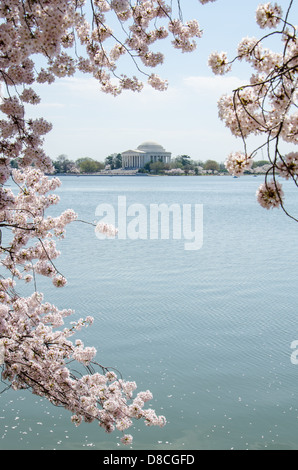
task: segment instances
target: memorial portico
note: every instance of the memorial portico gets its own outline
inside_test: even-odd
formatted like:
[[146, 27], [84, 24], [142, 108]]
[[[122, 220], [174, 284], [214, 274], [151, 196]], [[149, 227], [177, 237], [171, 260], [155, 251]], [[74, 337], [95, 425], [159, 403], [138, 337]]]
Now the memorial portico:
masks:
[[145, 142], [139, 146], [138, 146], [136, 150], [127, 150], [121, 154], [122, 158], [122, 169], [136, 169], [143, 168], [147, 163], [151, 163], [155, 162], [160, 161], [164, 163], [171, 163], [171, 153], [166, 151], [162, 146], [154, 142]]

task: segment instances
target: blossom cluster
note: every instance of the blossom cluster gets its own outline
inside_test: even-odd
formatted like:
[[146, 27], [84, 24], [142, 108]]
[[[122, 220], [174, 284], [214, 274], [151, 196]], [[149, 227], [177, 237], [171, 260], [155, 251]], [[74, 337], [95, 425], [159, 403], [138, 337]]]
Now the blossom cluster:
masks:
[[250, 169], [252, 165], [253, 161], [252, 158], [247, 157], [246, 155], [241, 152], [232, 152], [228, 157], [225, 164], [228, 171], [234, 176], [238, 176], [242, 175], [245, 171]]
[[202, 32], [199, 28], [198, 22], [195, 20], [190, 21], [184, 24], [179, 20], [173, 20], [169, 26], [169, 30], [173, 33], [175, 37], [172, 42], [175, 48], [180, 49], [184, 52], [189, 52], [195, 49], [196, 45], [195, 41], [189, 40], [194, 37], [201, 38], [202, 36]]
[[107, 236], [107, 237], [111, 237], [114, 238], [118, 232], [118, 229], [115, 227], [113, 225], [100, 222], [98, 223], [97, 223], [95, 228], [95, 232], [99, 234], [103, 234]]
[[[117, 60], [127, 53], [135, 63], [137, 57], [147, 67], [155, 67], [163, 62], [163, 54], [150, 50], [152, 44], [172, 34], [174, 47], [186, 52], [194, 50], [196, 46], [196, 39], [201, 37], [202, 33], [196, 20], [185, 22], [171, 18], [173, 5], [165, 0], [150, 0], [131, 2], [124, 0], [91, 0], [92, 17], [88, 18], [84, 11], [85, 0], [73, 1], [54, 0], [37, 2], [10, 0], [0, 6], [0, 17], [5, 20], [0, 26], [0, 47], [1, 53], [0, 66], [3, 71], [0, 80], [13, 85], [22, 84], [31, 85], [35, 80], [40, 83], [52, 83], [56, 77], [72, 76], [77, 70], [92, 74], [101, 84], [103, 91], [116, 95], [130, 87], [135, 91], [135, 80], [124, 81], [116, 75]], [[125, 34], [123, 40], [115, 37], [113, 31], [107, 22], [107, 14], [114, 14], [120, 23]], [[31, 57], [35, 54], [43, 54], [47, 59], [47, 67], [36, 71]], [[29, 87], [22, 96], [26, 102], [37, 103], [40, 99]], [[85, 49], [86, 55], [71, 55], [67, 50], [76, 47], [78, 43]], [[149, 84], [156, 83], [149, 79]], [[204, 4], [208, 1], [199, 0]], [[156, 24], [159, 19], [161, 24]]]
[[298, 177], [298, 152], [291, 152], [287, 154], [282, 158], [281, 158], [277, 165], [278, 171], [280, 175], [286, 179], [288, 179], [293, 178], [297, 183]]
[[[296, 185], [298, 175], [297, 152], [291, 152], [285, 156], [279, 149], [279, 141], [283, 140], [294, 145], [298, 143], [297, 133], [298, 119], [297, 107], [298, 103], [297, 84], [298, 46], [297, 29], [288, 22], [291, 4], [286, 15], [287, 21], [282, 18], [283, 12], [279, 5], [269, 2], [258, 6], [256, 13], [256, 21], [260, 28], [275, 29], [272, 33], [266, 34], [261, 40], [254, 37], [244, 37], [238, 45], [238, 54], [236, 59], [247, 62], [253, 70], [249, 83], [234, 90], [232, 94], [222, 96], [218, 102], [218, 113], [220, 118], [230, 130], [233, 135], [242, 139], [244, 143], [245, 150], [242, 156], [236, 152], [229, 155], [226, 162], [226, 167], [232, 174], [237, 175], [250, 168], [252, 161], [251, 155], [247, 151], [247, 138], [252, 135], [265, 135], [265, 142], [263, 146], [267, 146], [267, 155], [274, 148], [274, 155], [269, 157], [273, 174], [273, 182], [261, 186], [257, 193], [257, 200], [264, 207], [283, 207], [283, 193], [275, 179], [276, 173], [285, 178], [294, 180]], [[213, 52], [209, 58], [209, 65], [215, 74], [224, 74], [230, 71], [233, 61], [229, 61], [225, 52]], [[280, 51], [273, 51], [263, 45], [272, 35], [279, 36], [281, 40], [281, 46]], [[276, 29], [281, 23], [281, 30]]]
[[226, 52], [214, 52], [209, 56], [208, 63], [214, 74], [221, 75], [223, 75], [231, 70], [231, 65], [228, 63], [227, 54]]
[[260, 205], [264, 208], [268, 210], [272, 208], [278, 208], [282, 204], [284, 195], [281, 184], [277, 181], [272, 179], [271, 181], [261, 184], [257, 191], [257, 199]]
[[256, 21], [258, 25], [262, 28], [273, 28], [277, 26], [281, 19], [282, 14], [282, 10], [280, 6], [275, 3], [274, 5], [269, 2], [268, 3], [259, 5], [256, 12]]
[[[75, 377], [66, 364], [74, 360], [86, 367], [95, 361], [96, 348], [85, 346], [78, 338], [74, 343], [69, 339], [84, 326], [92, 325], [93, 317], [81, 319], [66, 327], [63, 320], [74, 313], [71, 309], [60, 310], [55, 306], [43, 301], [43, 295], [35, 291], [32, 295], [26, 298], [19, 296], [16, 292], [16, 281], [32, 282], [38, 274], [52, 278], [54, 286], [63, 287], [67, 281], [56, 269], [54, 263], [59, 254], [54, 239], [64, 237], [66, 226], [78, 217], [70, 208], [57, 217], [44, 216], [46, 209], [60, 199], [51, 192], [60, 186], [60, 180], [55, 177], [47, 177], [41, 170], [33, 168], [11, 170], [12, 181], [20, 188], [16, 196], [10, 188], [0, 187], [0, 226], [9, 228], [13, 235], [9, 248], [2, 247], [2, 265], [10, 271], [11, 276], [0, 280], [0, 366], [2, 363], [2, 379], [11, 383], [11, 387], [16, 390], [30, 387], [35, 394], [47, 397], [54, 405], [62, 405], [72, 413], [72, 421], [77, 425], [83, 421], [90, 422], [96, 419], [106, 432], [127, 430], [133, 423], [132, 419], [143, 419], [146, 425], [164, 426], [166, 419], [162, 416], [157, 416], [151, 408], [145, 410], [143, 405], [153, 397], [149, 392], [140, 392], [132, 399], [136, 384], [117, 379], [116, 375], [102, 368], [104, 373], [97, 373]], [[96, 229], [111, 236], [112, 227], [99, 223]], [[125, 435], [121, 440], [127, 445], [132, 440]]]
[[[95, 356], [97, 350], [93, 347], [85, 347], [82, 341], [78, 340], [73, 343], [69, 338], [77, 331], [93, 322], [93, 318], [80, 319], [69, 328], [58, 330], [64, 323], [64, 318], [72, 314], [71, 310], [58, 310], [55, 306], [43, 301], [43, 296], [37, 292], [27, 298], [20, 298], [10, 294], [14, 287], [13, 279], [8, 279], [0, 282], [1, 286], [0, 331], [1, 342], [0, 347], [0, 360], [3, 368], [2, 375], [2, 380], [9, 380], [13, 389], [18, 390], [30, 387], [34, 394], [47, 397], [55, 405], [62, 405], [72, 413], [71, 420], [78, 426], [82, 421], [89, 422], [97, 420], [100, 426], [109, 433], [116, 429], [123, 432], [132, 425], [132, 419], [143, 419], [147, 426], [164, 426], [166, 418], [157, 415], [151, 408], [144, 409], [145, 403], [153, 398], [149, 391], [145, 392], [139, 392], [133, 399], [133, 393], [137, 387], [135, 383], [119, 379], [115, 373], [103, 368], [101, 373], [97, 372], [76, 377], [70, 372], [66, 362], [74, 360], [83, 365], [89, 365]], [[124, 436], [121, 441], [128, 444], [132, 441]]]
[[11, 188], [0, 187], [0, 226], [11, 228], [12, 236], [9, 247], [2, 247], [2, 265], [6, 267], [14, 277], [21, 279], [25, 278], [26, 282], [33, 279], [32, 274], [39, 274], [52, 278], [55, 285], [64, 283], [63, 278], [52, 263], [60, 254], [56, 247], [54, 238], [64, 238], [66, 226], [77, 218], [76, 214], [70, 209], [65, 211], [57, 217], [44, 216], [46, 209], [59, 202], [59, 197], [51, 192], [60, 186], [60, 181], [57, 177], [49, 178], [40, 170], [33, 168], [27, 168], [23, 170], [17, 169], [11, 169], [11, 177], [18, 186], [19, 190], [18, 194], [14, 194]]

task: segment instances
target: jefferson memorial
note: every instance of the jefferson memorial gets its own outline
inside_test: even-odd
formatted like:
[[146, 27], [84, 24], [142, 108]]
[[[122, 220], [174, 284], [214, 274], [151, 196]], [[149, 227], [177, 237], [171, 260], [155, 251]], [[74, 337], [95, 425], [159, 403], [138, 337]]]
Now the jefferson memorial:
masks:
[[145, 142], [138, 146], [136, 150], [128, 150], [122, 153], [121, 152], [122, 160], [122, 169], [135, 169], [144, 168], [145, 164], [160, 161], [164, 163], [171, 163], [171, 153], [166, 151], [162, 146], [154, 142]]

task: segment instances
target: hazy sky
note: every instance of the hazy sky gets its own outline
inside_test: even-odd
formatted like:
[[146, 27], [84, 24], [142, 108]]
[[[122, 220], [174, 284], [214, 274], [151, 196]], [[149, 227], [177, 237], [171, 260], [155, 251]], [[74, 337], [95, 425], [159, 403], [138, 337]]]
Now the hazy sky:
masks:
[[[196, 18], [204, 32], [203, 38], [198, 40], [197, 50], [189, 54], [183, 54], [169, 46], [169, 41], [158, 42], [158, 49], [167, 55], [163, 66], [152, 70], [169, 81], [168, 92], [158, 92], [147, 86], [141, 93], [125, 92], [117, 98], [102, 93], [95, 79], [85, 76], [61, 79], [50, 86], [39, 87], [42, 103], [32, 111], [34, 116], [43, 116], [53, 124], [53, 131], [46, 137], [45, 150], [54, 161], [60, 154], [66, 154], [72, 161], [85, 156], [102, 162], [109, 155], [130, 149], [134, 149], [144, 141], [156, 141], [174, 156], [186, 154], [195, 160], [205, 160], [211, 158], [223, 163], [229, 151], [242, 150], [242, 144], [240, 140], [233, 137], [218, 117], [217, 100], [223, 93], [230, 93], [233, 88], [248, 81], [251, 69], [244, 63], [236, 64], [232, 72], [223, 77], [215, 77], [207, 65], [208, 56], [213, 50], [226, 51], [231, 59], [235, 56], [238, 43], [243, 37], [250, 36], [260, 37], [269, 30], [260, 30], [255, 22], [255, 12], [260, 0], [218, 0], [214, 3], [201, 5], [198, 0], [181, 0], [185, 20]], [[296, 3], [290, 18], [294, 24], [298, 23], [298, 7]], [[289, 0], [280, 0], [279, 4], [286, 10]], [[137, 74], [131, 65], [131, 75]]]

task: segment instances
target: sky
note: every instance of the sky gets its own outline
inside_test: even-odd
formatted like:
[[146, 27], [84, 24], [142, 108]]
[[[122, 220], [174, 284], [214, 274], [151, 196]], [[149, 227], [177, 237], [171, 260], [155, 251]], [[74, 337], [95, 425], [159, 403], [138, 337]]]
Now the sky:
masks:
[[[46, 136], [44, 149], [54, 161], [61, 153], [74, 161], [79, 158], [88, 157], [101, 162], [109, 155], [136, 148], [145, 141], [156, 141], [175, 157], [184, 154], [197, 161], [211, 159], [223, 163], [230, 152], [243, 149], [241, 139], [236, 139], [218, 118], [217, 101], [224, 94], [230, 94], [233, 89], [249, 81], [251, 70], [246, 63], [236, 63], [231, 72], [224, 76], [215, 76], [206, 64], [211, 51], [226, 51], [230, 60], [235, 57], [238, 44], [243, 37], [260, 37], [270, 30], [261, 30], [255, 23], [255, 12], [260, 0], [220, 0], [202, 6], [198, 0], [181, 0], [184, 21], [196, 18], [204, 32], [195, 52], [184, 54], [170, 46], [170, 41], [160, 41], [157, 48], [165, 54], [165, 61], [162, 66], [150, 71], [158, 74], [169, 81], [168, 91], [162, 92], [156, 91], [146, 85], [141, 93], [125, 92], [116, 98], [103, 93], [95, 79], [86, 75], [60, 79], [50, 86], [39, 86], [38, 91], [42, 101], [37, 107], [30, 107], [29, 114], [33, 117], [43, 117], [53, 124], [52, 132]], [[294, 24], [298, 24], [298, 2], [295, 0], [290, 19]], [[129, 69], [123, 72], [131, 75], [138, 74], [131, 63]], [[289, 0], [280, 0], [279, 3], [286, 12]], [[250, 143], [251, 149], [258, 145], [259, 141], [252, 139]]]

